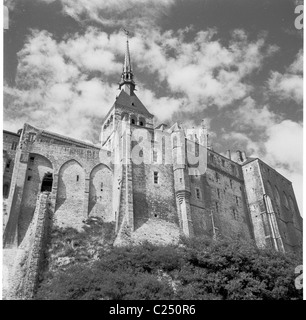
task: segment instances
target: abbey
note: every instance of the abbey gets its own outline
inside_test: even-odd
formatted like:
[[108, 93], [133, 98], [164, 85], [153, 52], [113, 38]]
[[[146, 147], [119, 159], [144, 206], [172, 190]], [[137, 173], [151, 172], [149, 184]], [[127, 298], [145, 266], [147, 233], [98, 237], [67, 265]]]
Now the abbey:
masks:
[[[87, 217], [100, 217], [106, 222], [114, 222], [116, 237], [115, 244], [121, 245], [148, 240], [155, 243], [177, 243], [180, 235], [193, 236], [228, 237], [255, 241], [258, 247], [270, 247], [282, 252], [299, 251], [302, 245], [302, 222], [291, 182], [258, 158], [248, 158], [244, 152], [228, 152], [226, 157], [213, 151], [207, 144], [207, 131], [204, 124], [199, 130], [189, 131], [177, 122], [169, 127], [164, 124], [154, 125], [154, 117], [135, 94], [135, 85], [130, 58], [128, 40], [123, 70], [119, 84], [120, 92], [103, 121], [100, 139], [100, 147], [26, 124], [18, 133], [4, 132], [3, 174], [4, 212], [4, 248], [19, 248], [34, 235], [40, 235], [38, 229], [50, 211], [53, 224], [61, 228], [71, 227], [81, 231]], [[190, 162], [192, 153], [204, 167]]]

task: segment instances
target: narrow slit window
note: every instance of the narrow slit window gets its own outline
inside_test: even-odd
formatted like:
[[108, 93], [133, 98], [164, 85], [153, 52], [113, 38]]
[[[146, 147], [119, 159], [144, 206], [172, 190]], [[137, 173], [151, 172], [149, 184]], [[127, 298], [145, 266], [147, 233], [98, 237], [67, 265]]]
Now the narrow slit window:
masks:
[[154, 184], [158, 184], [159, 177], [158, 176], [158, 172], [154, 172]]
[[200, 199], [200, 189], [196, 188], [196, 195], [197, 199]]
[[78, 183], [79, 179], [79, 175], [76, 176], [76, 180]]

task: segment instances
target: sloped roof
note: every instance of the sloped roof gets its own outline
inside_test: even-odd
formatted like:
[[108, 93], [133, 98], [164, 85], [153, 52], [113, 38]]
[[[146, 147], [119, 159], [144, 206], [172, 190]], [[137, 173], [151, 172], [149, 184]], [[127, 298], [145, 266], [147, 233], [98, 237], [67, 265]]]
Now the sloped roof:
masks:
[[135, 94], [131, 95], [131, 96], [127, 94], [123, 89], [120, 93], [116, 100], [115, 105], [118, 105], [118, 107], [126, 107], [131, 110], [137, 113], [141, 113], [150, 117], [154, 117], [153, 116], [151, 113], [150, 114], [146, 108]]

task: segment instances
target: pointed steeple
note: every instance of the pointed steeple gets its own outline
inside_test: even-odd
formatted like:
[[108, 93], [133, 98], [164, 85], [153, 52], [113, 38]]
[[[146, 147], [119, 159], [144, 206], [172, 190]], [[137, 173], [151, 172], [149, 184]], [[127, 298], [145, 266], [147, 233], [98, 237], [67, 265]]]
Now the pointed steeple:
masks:
[[122, 76], [121, 74], [121, 79], [119, 83], [119, 89], [123, 88], [126, 93], [131, 96], [134, 94], [135, 87], [135, 83], [133, 79], [133, 74], [132, 70], [130, 54], [129, 47], [129, 41], [128, 39], [129, 31], [123, 29], [127, 37], [126, 44], [126, 49], [124, 62]]

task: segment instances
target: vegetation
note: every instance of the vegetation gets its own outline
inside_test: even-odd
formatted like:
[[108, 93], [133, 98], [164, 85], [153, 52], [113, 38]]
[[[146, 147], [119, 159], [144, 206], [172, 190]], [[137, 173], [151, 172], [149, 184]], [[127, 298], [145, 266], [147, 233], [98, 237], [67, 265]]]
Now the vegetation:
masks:
[[[77, 300], [89, 299], [100, 300], [114, 299], [118, 300], [125, 299], [190, 299], [194, 300], [255, 299], [302, 299], [302, 291], [295, 288], [294, 283], [295, 275], [294, 270], [297, 265], [302, 264], [300, 258], [293, 255], [285, 255], [268, 250], [260, 250], [250, 244], [226, 240], [213, 241], [205, 238], [197, 239], [182, 239], [181, 244], [177, 246], [156, 246], [146, 242], [141, 245], [128, 247], [118, 247], [100, 246], [98, 254], [90, 264], [89, 257], [80, 259], [84, 254], [84, 234], [77, 235], [74, 231], [73, 236], [76, 243], [80, 237], [79, 246], [63, 250], [63, 246], [60, 252], [73, 259], [67, 265], [56, 268], [51, 268], [46, 272], [37, 292], [36, 299]], [[67, 238], [67, 231], [62, 237]], [[53, 259], [58, 255], [53, 252]]]

